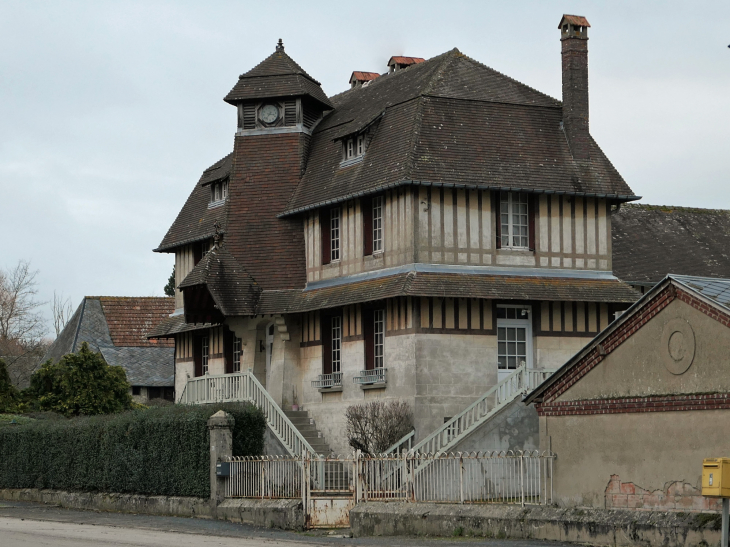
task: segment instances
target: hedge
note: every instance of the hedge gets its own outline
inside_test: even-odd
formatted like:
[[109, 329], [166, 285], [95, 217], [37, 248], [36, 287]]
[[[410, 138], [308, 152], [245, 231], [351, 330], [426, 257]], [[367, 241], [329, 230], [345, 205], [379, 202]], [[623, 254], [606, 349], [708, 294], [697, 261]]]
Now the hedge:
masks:
[[193, 407], [175, 406], [132, 411], [120, 414], [53, 421], [39, 420], [30, 424], [0, 428], [0, 488], [43, 488], [90, 492], [109, 492], [154, 495], [210, 497], [209, 473], [210, 452], [207, 419], [221, 408], [234, 416], [233, 451], [235, 456], [257, 455], [263, 452], [265, 420], [258, 408], [248, 404], [222, 404]]

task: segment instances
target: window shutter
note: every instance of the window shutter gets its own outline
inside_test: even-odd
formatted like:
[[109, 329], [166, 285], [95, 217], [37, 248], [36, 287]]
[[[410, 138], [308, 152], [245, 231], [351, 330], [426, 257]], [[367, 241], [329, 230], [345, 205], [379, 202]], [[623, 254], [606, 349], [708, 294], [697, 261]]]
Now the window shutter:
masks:
[[202, 336], [194, 336], [193, 339], [194, 370], [194, 376], [199, 377], [203, 375], [202, 364]]
[[255, 129], [256, 125], [256, 109], [255, 104], [250, 103], [243, 105], [243, 122], [242, 129]]
[[296, 125], [297, 117], [296, 100], [290, 100], [284, 102], [284, 126], [291, 126]]
[[362, 326], [364, 335], [365, 357], [365, 370], [374, 370], [374, 315], [372, 309], [366, 309], [362, 308]]
[[329, 264], [331, 260], [331, 242], [330, 219], [330, 213], [329, 209], [321, 209], [319, 215], [320, 221], [322, 264], [323, 265]]
[[364, 248], [363, 252], [365, 256], [373, 254], [373, 207], [371, 198], [363, 198], [361, 201], [361, 207], [363, 218], [363, 240]]
[[324, 374], [332, 374], [332, 331], [331, 316], [321, 313], [321, 334], [323, 349], [322, 372]]
[[501, 249], [501, 244], [502, 240], [501, 235], [501, 196], [499, 191], [492, 193], [493, 202], [492, 200], [492, 207], [493, 215], [496, 220], [495, 232], [496, 236], [496, 249]]
[[225, 373], [229, 374], [233, 373], [233, 343], [234, 339], [233, 334], [227, 327], [223, 327], [223, 341], [224, 347], [225, 369]]
[[535, 240], [535, 194], [528, 194], [528, 229], [529, 235], [528, 246], [530, 251], [535, 251], [536, 247]]

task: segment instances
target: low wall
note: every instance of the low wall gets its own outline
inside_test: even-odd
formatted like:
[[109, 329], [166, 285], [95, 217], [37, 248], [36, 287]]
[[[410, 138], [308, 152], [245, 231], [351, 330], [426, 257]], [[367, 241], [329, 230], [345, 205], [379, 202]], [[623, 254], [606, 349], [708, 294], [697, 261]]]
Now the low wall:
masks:
[[714, 513], [657, 512], [545, 507], [528, 507], [497, 505], [455, 505], [416, 503], [372, 503], [357, 504], [350, 513], [350, 523], [354, 537], [406, 535], [425, 536], [475, 536], [504, 539], [538, 539], [580, 543], [594, 545], [644, 547], [651, 545], [674, 547], [693, 545], [717, 545], [720, 541], [721, 515]]
[[273, 500], [251, 499], [227, 499], [217, 507], [217, 519], [270, 528], [278, 528], [288, 530], [303, 530], [305, 526], [305, 518], [301, 500], [285, 499]]
[[213, 516], [209, 499], [186, 497], [149, 496], [129, 494], [71, 492], [55, 490], [35, 489], [0, 489], [0, 499], [11, 501], [24, 501], [58, 505], [65, 508], [74, 509], [129, 513], [138, 513], [154, 515], [209, 518]]

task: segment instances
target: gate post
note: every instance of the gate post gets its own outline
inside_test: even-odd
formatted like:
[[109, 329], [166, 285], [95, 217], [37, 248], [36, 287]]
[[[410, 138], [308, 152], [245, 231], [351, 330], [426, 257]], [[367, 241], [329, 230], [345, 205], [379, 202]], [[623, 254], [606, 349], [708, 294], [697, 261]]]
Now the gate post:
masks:
[[226, 477], [219, 477], [217, 474], [217, 464], [227, 460], [232, 456], [232, 429], [235, 422], [233, 416], [221, 410], [211, 416], [208, 420], [207, 425], [210, 435], [210, 499], [213, 511], [225, 498], [225, 485]]

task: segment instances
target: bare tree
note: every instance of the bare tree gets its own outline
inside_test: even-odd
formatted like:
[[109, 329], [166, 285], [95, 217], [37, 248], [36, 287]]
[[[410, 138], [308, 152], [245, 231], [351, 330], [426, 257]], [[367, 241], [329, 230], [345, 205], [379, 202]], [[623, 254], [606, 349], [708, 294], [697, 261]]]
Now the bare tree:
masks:
[[346, 432], [350, 446], [358, 450], [371, 454], [382, 453], [409, 432], [413, 427], [413, 417], [411, 409], [407, 403], [399, 401], [384, 402], [380, 401], [373, 401], [366, 404], [349, 406], [346, 410]]
[[43, 339], [46, 329], [43, 315], [39, 310], [45, 303], [37, 300], [37, 271], [30, 270], [30, 262], [20, 260], [14, 269], [0, 270], [0, 356], [6, 361], [11, 378], [16, 385], [25, 385], [42, 357], [45, 343]]
[[73, 314], [73, 308], [70, 297], [64, 299], [63, 294], [64, 293], [58, 294], [54, 290], [53, 301], [51, 306], [53, 321], [56, 337], [58, 337], [70, 319]]

